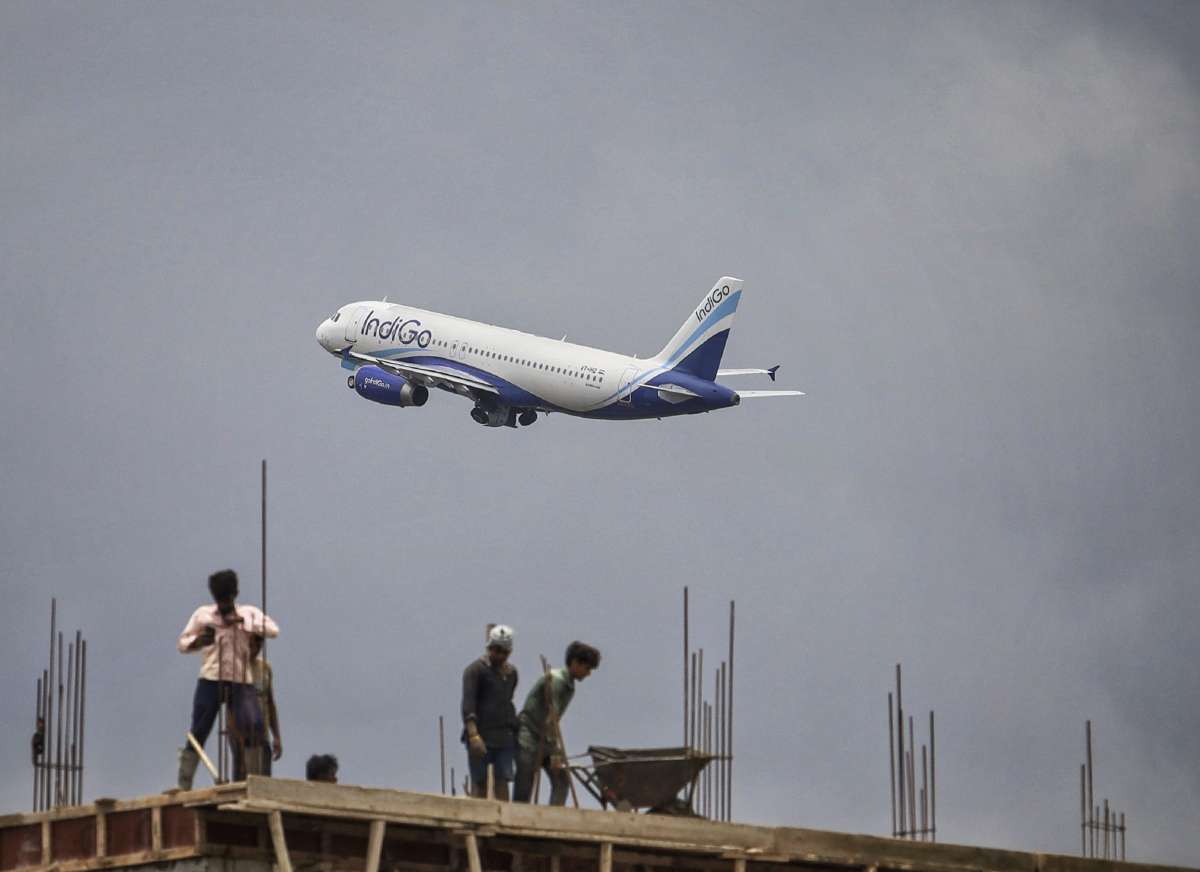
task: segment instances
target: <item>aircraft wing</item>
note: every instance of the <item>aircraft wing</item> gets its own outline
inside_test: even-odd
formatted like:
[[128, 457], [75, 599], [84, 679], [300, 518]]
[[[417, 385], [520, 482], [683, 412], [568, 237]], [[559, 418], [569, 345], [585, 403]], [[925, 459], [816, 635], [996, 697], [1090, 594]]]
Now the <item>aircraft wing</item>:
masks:
[[737, 391], [737, 395], [742, 398], [755, 398], [784, 396], [805, 396], [804, 392], [789, 390], [762, 390], [760, 391]]
[[773, 382], [776, 378], [776, 373], [779, 368], [779, 365], [768, 368], [719, 369], [717, 373], [717, 377], [730, 376], [736, 376], [762, 374], [768, 375]]
[[432, 367], [358, 353], [347, 348], [342, 351], [343, 360], [354, 360], [359, 363], [375, 365], [410, 380], [427, 386], [438, 387], [457, 393], [468, 391], [480, 391], [493, 394], [499, 394], [498, 388], [485, 381], [459, 372], [450, 372]]

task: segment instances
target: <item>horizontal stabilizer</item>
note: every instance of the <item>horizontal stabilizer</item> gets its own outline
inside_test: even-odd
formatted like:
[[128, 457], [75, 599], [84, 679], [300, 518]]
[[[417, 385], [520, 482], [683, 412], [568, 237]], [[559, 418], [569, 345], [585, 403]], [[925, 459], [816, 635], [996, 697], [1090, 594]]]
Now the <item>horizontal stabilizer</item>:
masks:
[[805, 396], [804, 392], [789, 390], [762, 390], [758, 391], [738, 391], [737, 395], [743, 399], [750, 398], [755, 398], [785, 396]]
[[776, 372], [781, 366], [777, 365], [769, 368], [722, 369], [718, 370], [717, 377], [750, 375], [763, 374], [769, 376], [772, 382], [776, 380]]

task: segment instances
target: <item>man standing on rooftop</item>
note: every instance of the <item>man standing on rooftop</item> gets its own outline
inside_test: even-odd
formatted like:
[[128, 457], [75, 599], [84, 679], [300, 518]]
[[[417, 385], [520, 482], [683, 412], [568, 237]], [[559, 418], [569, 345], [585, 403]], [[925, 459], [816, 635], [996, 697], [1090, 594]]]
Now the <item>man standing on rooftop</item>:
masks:
[[[196, 608], [178, 640], [178, 650], [182, 653], [202, 652], [200, 675], [195, 689], [190, 733], [201, 747], [205, 744], [222, 704], [226, 705], [226, 715], [235, 746], [235, 770], [240, 774], [243, 770], [241, 749], [256, 742], [262, 733], [262, 718], [252, 681], [251, 664], [251, 637], [274, 638], [279, 632], [276, 623], [255, 606], [237, 604], [238, 578], [234, 571], [226, 569], [210, 575], [208, 584], [214, 603]], [[195, 749], [187, 741], [179, 752], [178, 787], [184, 790], [191, 789], [199, 757]]]
[[464, 725], [462, 739], [467, 746], [472, 796], [481, 798], [486, 796], [488, 767], [493, 767], [495, 799], [509, 800], [509, 784], [514, 776], [517, 719], [513, 699], [518, 680], [517, 669], [508, 662], [513, 646], [513, 632], [508, 626], [496, 625], [489, 629], [486, 653], [469, 664], [464, 671], [461, 709]]
[[519, 717], [517, 769], [513, 798], [519, 802], [531, 802], [534, 774], [540, 768], [544, 769], [551, 784], [550, 805], [565, 805], [569, 787], [566, 750], [559, 742], [558, 724], [574, 696], [576, 683], [585, 679], [599, 666], [601, 655], [597, 648], [575, 640], [565, 649], [565, 666], [541, 675], [530, 689]]

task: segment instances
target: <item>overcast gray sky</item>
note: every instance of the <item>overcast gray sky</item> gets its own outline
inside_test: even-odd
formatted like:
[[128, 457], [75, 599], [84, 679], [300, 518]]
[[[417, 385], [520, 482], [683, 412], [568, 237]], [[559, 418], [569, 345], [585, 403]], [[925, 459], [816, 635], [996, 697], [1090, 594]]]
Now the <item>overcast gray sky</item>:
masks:
[[[695, 638], [721, 648], [728, 599], [738, 600], [736, 818], [885, 835], [889, 830], [885, 707], [895, 662], [904, 661], [909, 707], [938, 710], [939, 828], [943, 840], [1066, 853], [1078, 850], [1078, 773], [1086, 718], [1096, 725], [1096, 790], [1129, 814], [1131, 859], [1199, 865], [1200, 463], [1200, 5], [1163, 3], [143, 4], [32, 4], [0, 6], [0, 286], [3, 290], [0, 567], [9, 626], [3, 637], [0, 810], [27, 809], [34, 682], [45, 660], [49, 599], [90, 640], [87, 797], [144, 795], [171, 785], [199, 661], [175, 653], [175, 640], [215, 568], [234, 566], [257, 602], [259, 459], [270, 462], [270, 604], [283, 632], [274, 647], [286, 752], [278, 772], [299, 777], [309, 752], [337, 752], [346, 782], [437, 790], [436, 715], [455, 716], [461, 669], [477, 653], [486, 621], [514, 624], [523, 686], [574, 637], [605, 652], [564, 722], [569, 745], [674, 743], [680, 727], [680, 588], [692, 585]], [[747, 288], [725, 364], [781, 367], [780, 384], [809, 394], [668, 422], [605, 423], [553, 416], [523, 431], [481, 429], [461, 399], [439, 394], [420, 410], [379, 407], [356, 397], [312, 334], [344, 302], [381, 297], [629, 353], [656, 352], [719, 275], [742, 276]]]

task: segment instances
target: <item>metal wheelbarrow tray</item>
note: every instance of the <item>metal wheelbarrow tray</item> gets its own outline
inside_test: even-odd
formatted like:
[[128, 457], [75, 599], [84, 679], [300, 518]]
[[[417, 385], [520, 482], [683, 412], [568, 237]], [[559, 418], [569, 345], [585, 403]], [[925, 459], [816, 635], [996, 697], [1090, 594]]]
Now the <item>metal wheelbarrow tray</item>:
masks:
[[699, 774], [716, 757], [693, 749], [682, 747], [639, 749], [625, 749], [601, 746], [589, 746], [588, 751], [593, 766], [572, 766], [571, 770], [584, 786], [604, 807], [625, 805], [637, 809], [680, 811], [677, 797], [681, 790], [689, 788], [684, 807], [690, 812], [692, 789]]

